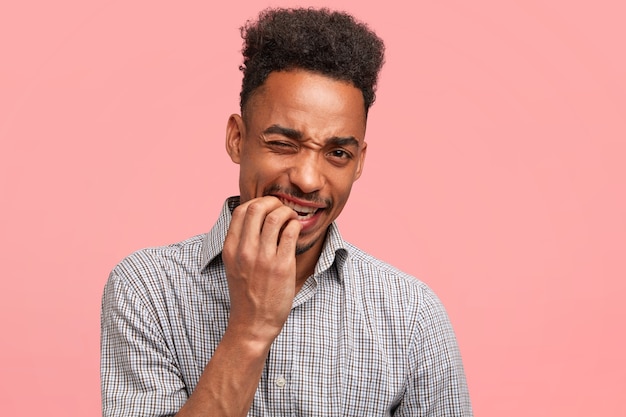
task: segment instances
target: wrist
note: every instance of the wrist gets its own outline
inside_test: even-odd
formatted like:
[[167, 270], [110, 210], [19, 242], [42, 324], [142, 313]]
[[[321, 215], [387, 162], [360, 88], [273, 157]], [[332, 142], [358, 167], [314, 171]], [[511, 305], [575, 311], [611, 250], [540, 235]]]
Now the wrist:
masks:
[[225, 344], [231, 349], [238, 351], [242, 358], [247, 357], [251, 358], [260, 357], [265, 358], [274, 340], [281, 331], [274, 331], [266, 328], [237, 325], [230, 323], [229, 324], [220, 344]]

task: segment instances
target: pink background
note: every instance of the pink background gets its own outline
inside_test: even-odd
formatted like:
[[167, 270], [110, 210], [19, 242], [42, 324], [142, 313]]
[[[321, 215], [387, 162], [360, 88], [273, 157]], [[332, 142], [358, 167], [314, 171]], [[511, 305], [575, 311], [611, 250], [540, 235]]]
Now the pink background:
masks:
[[[330, 5], [351, 11], [374, 28], [389, 46], [377, 101], [370, 114], [368, 163], [339, 222], [345, 238], [426, 281], [442, 297], [457, 331], [476, 416], [626, 416], [625, 250], [626, 246], [626, 47], [625, 10], [620, 1], [384, 1], [330, 0], [306, 2], [311, 5]], [[237, 193], [236, 169], [222, 147], [227, 116], [238, 111], [240, 49], [239, 26], [267, 5], [296, 5], [287, 2], [227, 1], [216, 7], [205, 1], [4, 1], [0, 9], [0, 131], [1, 249], [3, 275], [0, 284], [0, 406], [3, 415], [93, 416], [99, 414], [99, 309], [102, 289], [111, 268], [132, 250], [176, 241], [209, 230], [225, 197]]]

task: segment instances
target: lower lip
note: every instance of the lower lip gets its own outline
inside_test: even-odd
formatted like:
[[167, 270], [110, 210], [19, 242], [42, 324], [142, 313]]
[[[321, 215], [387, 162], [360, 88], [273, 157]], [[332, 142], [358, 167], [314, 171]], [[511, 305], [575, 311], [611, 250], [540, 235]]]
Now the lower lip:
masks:
[[322, 214], [324, 210], [320, 208], [312, 217], [304, 219], [299, 219], [300, 224], [301, 222], [302, 228], [300, 232], [301, 233], [305, 233], [309, 231], [316, 225]]

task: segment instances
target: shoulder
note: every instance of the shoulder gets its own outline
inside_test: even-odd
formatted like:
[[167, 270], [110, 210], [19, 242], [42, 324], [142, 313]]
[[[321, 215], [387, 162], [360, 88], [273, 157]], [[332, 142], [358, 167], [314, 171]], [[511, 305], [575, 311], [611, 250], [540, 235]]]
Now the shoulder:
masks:
[[346, 262], [351, 271], [355, 284], [367, 288], [376, 288], [377, 291], [386, 292], [394, 292], [401, 291], [402, 293], [414, 295], [425, 292], [431, 293], [433, 291], [422, 281], [416, 277], [403, 271], [387, 262], [383, 261], [368, 253], [349, 243], [345, 243], [349, 255]]
[[416, 354], [423, 355], [438, 354], [443, 349], [455, 350], [456, 342], [449, 318], [443, 304], [431, 288], [421, 280], [349, 244], [346, 248], [349, 254], [342, 267], [345, 280], [346, 301], [355, 313], [355, 318], [364, 324], [363, 329], [391, 355], [407, 358], [408, 369], [415, 371], [417, 366], [414, 360]]
[[180, 272], [192, 270], [197, 271], [200, 267], [203, 242], [206, 235], [202, 234], [173, 244], [162, 246], [144, 248], [136, 251], [119, 262], [113, 269], [110, 275], [109, 282], [118, 281], [136, 290], [154, 287], [163, 286], [163, 281], [180, 276]]
[[401, 314], [405, 318], [416, 322], [433, 319], [437, 316], [447, 316], [444, 307], [437, 295], [425, 282], [377, 258], [349, 243], [346, 243], [349, 255], [346, 261], [347, 272], [350, 280], [350, 286], [353, 290], [366, 305], [375, 306]]

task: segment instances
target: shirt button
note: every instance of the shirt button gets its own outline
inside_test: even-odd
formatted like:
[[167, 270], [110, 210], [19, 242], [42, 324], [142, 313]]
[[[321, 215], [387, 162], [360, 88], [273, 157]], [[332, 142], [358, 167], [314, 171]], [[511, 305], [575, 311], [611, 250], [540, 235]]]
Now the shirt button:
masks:
[[284, 387], [286, 384], [286, 380], [284, 377], [280, 376], [276, 378], [275, 381], [276, 386], [280, 388]]

